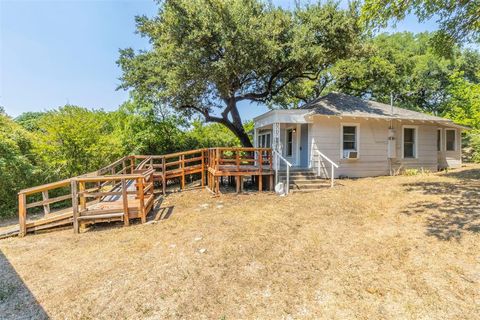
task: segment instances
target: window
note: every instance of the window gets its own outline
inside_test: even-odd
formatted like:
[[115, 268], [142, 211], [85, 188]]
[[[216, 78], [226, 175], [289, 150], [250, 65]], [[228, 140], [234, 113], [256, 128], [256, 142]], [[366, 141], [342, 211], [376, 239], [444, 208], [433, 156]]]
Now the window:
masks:
[[271, 148], [271, 133], [269, 132], [267, 133], [265, 133], [259, 134], [258, 139], [258, 147], [263, 148]]
[[437, 151], [441, 151], [441, 134], [442, 130], [440, 129], [438, 129], [437, 132]]
[[350, 152], [358, 152], [358, 126], [356, 125], [342, 125], [342, 157], [344, 158], [348, 158], [349, 151]]
[[446, 151], [455, 151], [456, 145], [456, 131], [453, 129], [447, 129], [446, 132]]
[[292, 156], [293, 154], [293, 129], [288, 129], [287, 132], [287, 151], [286, 155], [288, 156]]
[[410, 127], [404, 127], [403, 132], [403, 157], [406, 158], [416, 158], [416, 128]]

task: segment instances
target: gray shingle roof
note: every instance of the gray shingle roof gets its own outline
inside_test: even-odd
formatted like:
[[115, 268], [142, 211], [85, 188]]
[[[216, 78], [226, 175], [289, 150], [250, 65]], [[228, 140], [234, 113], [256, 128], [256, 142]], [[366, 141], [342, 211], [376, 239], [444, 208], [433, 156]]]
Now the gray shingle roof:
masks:
[[364, 100], [360, 98], [340, 93], [330, 93], [300, 107], [303, 109], [312, 109], [313, 114], [336, 116], [368, 117], [373, 118], [388, 118], [412, 120], [434, 121], [451, 122], [451, 120], [414, 111], [397, 107], [393, 107], [393, 117], [392, 114], [392, 107], [389, 105], [369, 100]]

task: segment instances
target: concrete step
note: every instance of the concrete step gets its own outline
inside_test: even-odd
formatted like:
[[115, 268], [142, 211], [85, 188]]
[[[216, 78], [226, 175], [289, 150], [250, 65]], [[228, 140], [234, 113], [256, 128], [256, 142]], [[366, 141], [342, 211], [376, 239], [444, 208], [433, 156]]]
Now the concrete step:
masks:
[[[295, 173], [290, 173], [290, 177], [316, 177], [316, 173], [314, 172], [293, 172]], [[286, 177], [286, 173], [278, 173], [279, 177]]]
[[291, 184], [303, 185], [304, 184], [317, 184], [330, 183], [330, 182], [324, 179], [316, 179], [318, 178], [307, 179], [301, 178], [303, 179], [290, 179], [289, 182]]
[[291, 184], [290, 187], [291, 190], [295, 190], [297, 189], [302, 190], [315, 189], [319, 189], [329, 187], [329, 184], [325, 183], [321, 182], [323, 183], [302, 184]]
[[321, 188], [311, 189], [291, 189], [290, 192], [293, 193], [307, 193], [316, 192], [320, 191], [325, 190], [325, 187]]

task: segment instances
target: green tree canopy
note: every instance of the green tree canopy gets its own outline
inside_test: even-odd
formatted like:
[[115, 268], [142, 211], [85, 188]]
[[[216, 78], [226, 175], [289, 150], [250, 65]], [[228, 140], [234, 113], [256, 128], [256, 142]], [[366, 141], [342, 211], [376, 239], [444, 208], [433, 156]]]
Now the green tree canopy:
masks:
[[153, 49], [136, 53], [131, 49], [121, 50], [118, 62], [123, 71], [121, 88], [133, 89], [144, 98], [163, 103], [189, 116], [195, 113], [202, 115], [206, 121], [223, 124], [235, 134], [244, 146], [252, 146], [245, 129], [236, 104], [242, 100], [269, 103], [287, 88], [296, 88], [295, 84], [308, 79], [317, 79], [321, 73], [340, 59], [348, 57], [355, 49], [356, 41], [360, 34], [357, 22], [356, 9], [342, 10], [333, 2], [298, 7], [293, 11], [288, 11], [257, 0], [192, 0], [162, 1], [157, 17], [137, 17], [137, 27], [140, 34], [151, 41]]
[[460, 70], [464, 79], [473, 83], [479, 83], [480, 55], [477, 51], [460, 49], [456, 47], [452, 48], [453, 55], [450, 59], [437, 55], [431, 44], [433, 33], [423, 33], [415, 34], [407, 32], [390, 34], [381, 34], [365, 42], [363, 48], [353, 57], [339, 61], [322, 76], [319, 81], [305, 82], [306, 87], [303, 88], [304, 96], [298, 96], [298, 100], [309, 101], [317, 97], [320, 92], [337, 91], [386, 103], [390, 103], [390, 95], [394, 95], [396, 105], [402, 107], [439, 115], [443, 115], [448, 109], [448, 104], [451, 94], [448, 89], [452, 80], [451, 75]]
[[431, 19], [435, 19], [439, 25], [440, 29], [432, 43], [436, 45], [436, 49], [444, 52], [449, 50], [454, 43], [467, 42], [480, 42], [480, 1], [476, 0], [465, 1], [451, 0], [365, 0], [362, 9], [362, 20], [372, 25], [377, 25], [384, 27], [392, 20], [396, 21], [403, 20], [407, 14], [413, 13], [422, 21]]
[[111, 117], [105, 111], [92, 111], [81, 107], [68, 105], [46, 113], [37, 122], [39, 129], [35, 140], [35, 151], [52, 170], [52, 176], [70, 177], [96, 170], [118, 158], [122, 155], [120, 141], [115, 133]]
[[38, 183], [43, 179], [42, 167], [32, 150], [32, 135], [16, 123], [2, 112], [0, 112], [0, 200], [0, 216], [5, 215], [13, 215], [16, 211], [17, 200], [16, 193], [21, 189], [26, 188]]

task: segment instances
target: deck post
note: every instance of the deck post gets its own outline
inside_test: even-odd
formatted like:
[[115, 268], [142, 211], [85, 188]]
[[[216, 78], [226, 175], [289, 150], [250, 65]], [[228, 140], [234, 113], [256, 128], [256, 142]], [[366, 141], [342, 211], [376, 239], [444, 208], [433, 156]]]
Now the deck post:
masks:
[[201, 155], [201, 185], [202, 189], [204, 188], [205, 184], [205, 156], [204, 151], [202, 148]]
[[182, 173], [181, 180], [181, 190], [184, 190], [185, 186], [185, 168], [184, 155], [181, 155], [180, 157]]
[[[45, 203], [44, 205], [43, 203], [44, 215], [46, 215], [50, 214], [50, 205], [48, 203]], [[44, 190], [43, 192], [42, 190], [42, 199], [44, 202], [49, 200], [49, 195], [48, 190]]]
[[80, 207], [81, 211], [85, 211], [86, 209], [86, 205], [85, 188], [85, 182], [80, 181], [79, 184], [79, 190], [81, 194], [80, 195]]
[[263, 180], [262, 170], [263, 164], [263, 156], [262, 151], [260, 151], [258, 152], [259, 166], [259, 173], [258, 180], [259, 178], [258, 184], [258, 188], [259, 192], [262, 192], [263, 188], [262, 183], [263, 183], [262, 179]]
[[123, 207], [123, 211], [124, 216], [123, 218], [125, 227], [129, 225], [129, 215], [128, 200], [127, 187], [125, 179], [121, 179], [122, 195]]
[[142, 223], [145, 223], [146, 221], [146, 211], [144, 199], [144, 184], [143, 182], [144, 178], [138, 178], [137, 180], [138, 190], [139, 202], [139, 206], [138, 208]]
[[73, 225], [74, 233], [79, 233], [79, 228], [78, 217], [79, 213], [78, 208], [78, 200], [77, 185], [77, 181], [73, 179], [72, 178], [71, 185], [72, 205], [72, 213]]
[[240, 151], [238, 150], [237, 149], [235, 153], [236, 155], [236, 167], [238, 173], [240, 170]]
[[164, 156], [162, 159], [162, 192], [164, 196], [166, 193], [166, 161]]
[[23, 193], [19, 193], [18, 196], [18, 200], [19, 220], [19, 237], [23, 237], [25, 236], [27, 232], [26, 227], [26, 195]]
[[240, 175], [237, 175], [236, 178], [236, 192], [239, 193], [240, 193], [241, 187], [241, 180], [242, 180]]
[[135, 158], [136, 157], [132, 156], [130, 158], [130, 173], [133, 174], [135, 165]]

